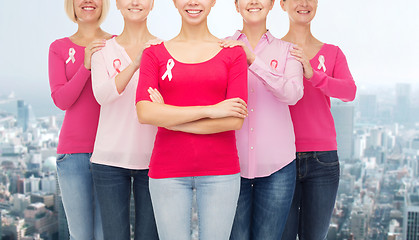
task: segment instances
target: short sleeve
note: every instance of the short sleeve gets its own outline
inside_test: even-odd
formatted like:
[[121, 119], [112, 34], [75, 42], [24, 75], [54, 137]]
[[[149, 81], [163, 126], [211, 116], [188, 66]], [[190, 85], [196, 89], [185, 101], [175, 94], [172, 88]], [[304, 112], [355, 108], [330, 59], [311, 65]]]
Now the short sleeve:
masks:
[[149, 96], [148, 89], [150, 87], [154, 88], [158, 88], [158, 78], [159, 68], [158, 59], [155, 54], [155, 46], [151, 46], [144, 51], [141, 61], [139, 78], [136, 95], [136, 103], [143, 100], [147, 101], [151, 101]]
[[240, 98], [247, 102], [247, 94], [248, 96], [247, 85], [248, 71], [246, 55], [244, 51], [241, 47], [235, 47], [230, 50], [235, 51], [231, 53], [231, 61], [229, 69], [227, 90], [226, 99], [239, 97]]

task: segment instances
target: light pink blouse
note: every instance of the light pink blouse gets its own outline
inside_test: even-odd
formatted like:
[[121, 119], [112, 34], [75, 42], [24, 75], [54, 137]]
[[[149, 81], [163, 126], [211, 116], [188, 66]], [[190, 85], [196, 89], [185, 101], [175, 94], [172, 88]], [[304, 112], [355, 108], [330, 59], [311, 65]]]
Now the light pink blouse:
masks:
[[123, 92], [119, 94], [116, 89], [115, 78], [117, 74], [128, 66], [132, 62], [124, 48], [117, 43], [115, 37], [106, 42], [106, 46], [101, 50], [93, 55], [92, 60], [92, 83], [94, 96], [101, 107], [99, 122], [93, 153], [91, 160], [94, 163], [129, 169], [147, 169], [149, 164], [157, 128], [150, 125], [143, 125], [138, 122], [135, 104], [136, 90], [138, 84], [139, 70], [135, 72], [130, 81]]
[[[289, 110], [289, 105], [295, 104], [303, 95], [303, 74], [302, 65], [294, 58], [289, 54], [292, 48], [292, 44], [276, 38], [269, 31], [262, 36], [254, 51], [256, 57], [255, 61], [248, 67], [248, 107], [249, 115], [245, 120], [242, 129], [236, 132], [237, 144], [242, 177], [249, 178], [263, 177], [268, 176], [284, 167], [295, 159], [295, 144], [294, 131]], [[238, 40], [242, 41], [251, 49], [250, 45], [246, 36], [238, 30], [232, 37], [233, 40]]]

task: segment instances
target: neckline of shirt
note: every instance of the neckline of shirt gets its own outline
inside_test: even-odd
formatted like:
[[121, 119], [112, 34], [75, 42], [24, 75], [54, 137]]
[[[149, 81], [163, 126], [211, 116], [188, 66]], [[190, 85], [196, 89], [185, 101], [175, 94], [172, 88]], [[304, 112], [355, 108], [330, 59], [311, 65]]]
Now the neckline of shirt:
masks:
[[75, 43], [69, 38], [71, 37], [68, 37], [64, 38], [68, 40], [66, 41], [69, 41], [71, 44], [80, 48], [85, 48], [85, 46], [82, 46]]
[[129, 56], [124, 47], [123, 47], [117, 42], [115, 37], [106, 41], [112, 44], [117, 48], [118, 48], [123, 56], [128, 62], [128, 64], [131, 64], [133, 62], [131, 58]]
[[309, 62], [314, 61], [317, 59], [318, 59], [318, 57], [326, 46], [328, 44], [324, 43], [323, 44], [319, 50], [313, 58], [309, 60]]
[[165, 45], [163, 41], [161, 44], [164, 50], [170, 57], [172, 59], [176, 62], [185, 65], [197, 65], [204, 64], [210, 62], [218, 57], [225, 48], [223, 48], [217, 52], [214, 56], [207, 60], [201, 62], [193, 63], [187, 63], [179, 61], [175, 58], [173, 56], [168, 50]]

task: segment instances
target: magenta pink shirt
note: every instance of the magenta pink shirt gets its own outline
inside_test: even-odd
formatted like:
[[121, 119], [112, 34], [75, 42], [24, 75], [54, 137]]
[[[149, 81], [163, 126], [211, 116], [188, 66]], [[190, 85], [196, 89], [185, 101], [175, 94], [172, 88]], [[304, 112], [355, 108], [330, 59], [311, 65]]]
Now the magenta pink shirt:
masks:
[[[290, 55], [292, 44], [276, 38], [268, 31], [262, 37], [254, 50], [256, 57], [255, 61], [249, 66], [248, 77], [248, 107], [249, 115], [244, 121], [242, 129], [236, 132], [237, 142], [241, 171], [241, 176], [247, 178], [264, 177], [268, 176], [284, 167], [295, 159], [295, 144], [294, 131], [288, 105], [294, 105], [303, 95], [303, 71], [301, 63]], [[239, 40], [244, 42], [250, 50], [252, 49], [245, 34], [238, 31], [232, 37], [233, 40]]]
[[336, 133], [333, 118], [330, 109], [330, 97], [337, 98], [343, 101], [353, 101], [356, 93], [356, 86], [349, 69], [345, 56], [339, 47], [325, 43], [315, 57], [310, 61], [314, 74], [310, 80], [304, 78], [304, 97], [295, 105], [290, 107], [291, 115], [294, 125], [297, 152], [318, 151], [326, 151], [337, 150]]
[[[177, 106], [202, 106], [216, 104], [226, 99], [239, 97], [247, 101], [247, 62], [244, 50], [240, 47], [222, 49], [215, 57], [201, 63], [187, 64], [180, 62], [173, 58], [163, 44], [152, 46], [144, 51], [141, 61], [139, 83], [137, 90], [137, 102], [142, 100], [151, 101], [147, 89], [150, 87], [158, 89], [162, 95], [166, 104]], [[158, 128], [150, 165], [149, 177], [154, 178], [188, 177], [195, 176], [237, 174], [240, 170], [236, 145], [235, 131], [229, 131], [213, 134], [201, 135], [169, 130], [164, 128]]]
[[49, 53], [49, 79], [52, 99], [57, 107], [65, 111], [65, 116], [63, 124], [61, 128], [57, 150], [58, 154], [73, 153], [89, 153], [93, 152], [94, 143], [99, 117], [99, 105], [96, 101], [93, 95], [91, 80], [91, 72], [84, 67], [84, 47], [74, 44], [68, 37], [54, 41], [50, 46]]

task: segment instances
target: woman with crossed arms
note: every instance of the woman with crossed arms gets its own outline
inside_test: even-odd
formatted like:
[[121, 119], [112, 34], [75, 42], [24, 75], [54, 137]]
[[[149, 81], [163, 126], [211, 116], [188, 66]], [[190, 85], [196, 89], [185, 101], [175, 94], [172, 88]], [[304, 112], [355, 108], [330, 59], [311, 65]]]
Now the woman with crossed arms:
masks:
[[207, 24], [207, 17], [215, 3], [215, 0], [174, 0], [175, 7], [179, 11], [182, 21], [180, 34], [173, 39], [145, 50], [141, 62], [139, 84], [137, 91], [137, 109], [139, 122], [159, 126], [150, 163], [150, 191], [160, 240], [184, 240], [191, 239], [191, 213], [193, 189], [196, 189], [199, 221], [199, 235], [201, 240], [225, 240], [229, 238], [236, 208], [240, 184], [240, 169], [236, 146], [235, 131], [241, 128], [244, 119], [247, 115], [246, 105], [247, 95], [247, 67], [245, 53], [241, 47], [224, 49], [219, 46], [219, 39], [210, 33]]

